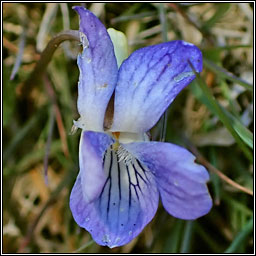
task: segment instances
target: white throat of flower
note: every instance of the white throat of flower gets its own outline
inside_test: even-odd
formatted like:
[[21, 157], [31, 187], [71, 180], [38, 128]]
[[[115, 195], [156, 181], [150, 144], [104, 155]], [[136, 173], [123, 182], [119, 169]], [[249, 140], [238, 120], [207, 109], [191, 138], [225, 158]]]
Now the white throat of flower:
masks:
[[128, 164], [133, 163], [134, 158], [132, 154], [131, 154], [124, 148], [120, 145], [119, 145], [116, 151], [117, 153], [118, 158], [118, 162], [123, 162], [127, 165], [130, 165]]
[[145, 141], [149, 141], [149, 138], [147, 134], [145, 133], [138, 133], [118, 132], [113, 132], [112, 131], [111, 136], [116, 140], [112, 147], [112, 150], [116, 152], [118, 160], [118, 162], [123, 162], [127, 165], [131, 164], [135, 161], [135, 157], [129, 152], [124, 148], [122, 144], [130, 143], [135, 142]]

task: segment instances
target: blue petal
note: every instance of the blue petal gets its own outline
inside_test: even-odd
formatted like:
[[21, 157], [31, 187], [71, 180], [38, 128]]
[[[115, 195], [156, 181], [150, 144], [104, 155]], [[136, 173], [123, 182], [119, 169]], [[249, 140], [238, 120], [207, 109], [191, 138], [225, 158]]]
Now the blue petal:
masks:
[[85, 198], [88, 203], [98, 197], [104, 184], [106, 180], [106, 176], [103, 170], [103, 157], [107, 148], [113, 143], [113, 139], [109, 136], [103, 133], [87, 132], [82, 132], [80, 141], [79, 156], [80, 175], [82, 181]]
[[118, 69], [116, 59], [112, 42], [105, 27], [95, 15], [83, 7], [77, 6], [73, 8], [80, 14], [80, 29], [82, 37], [83, 38], [87, 37], [89, 44], [88, 48], [85, 44], [82, 54], [78, 56], [78, 64], [80, 72], [80, 75], [78, 87], [78, 110], [81, 117], [80, 126], [84, 127], [86, 130], [103, 131], [103, 125], [104, 117], [107, 105], [115, 87], [117, 78]]
[[121, 154], [130, 154], [127, 152], [119, 151], [113, 144], [102, 154], [112, 140], [108, 135], [90, 132], [86, 132], [82, 137], [80, 151], [80, 172], [71, 193], [70, 202], [70, 207], [74, 218], [79, 225], [89, 231], [94, 239], [98, 244], [111, 247], [121, 246], [129, 242], [136, 237], [154, 216], [158, 206], [158, 200], [159, 196], [153, 176], [151, 172], [145, 170], [142, 164], [135, 159], [128, 162], [121, 160]]
[[204, 167], [195, 163], [195, 157], [190, 152], [183, 148], [174, 144], [157, 142], [143, 142], [141, 143], [135, 143], [127, 144], [125, 147], [149, 169], [155, 176], [156, 181], [160, 194], [164, 208], [172, 215], [175, 217], [183, 219], [195, 219], [208, 213], [212, 206], [212, 200], [209, 194], [206, 184], [209, 178], [208, 173]]
[[181, 41], [173, 41], [139, 49], [132, 54], [124, 61], [120, 67], [117, 84], [115, 91], [114, 122], [111, 131], [124, 131], [137, 133], [146, 131], [153, 127], [169, 105], [175, 98], [179, 92], [195, 78], [195, 76], [188, 62], [189, 59], [198, 73], [202, 70], [202, 55], [200, 50], [194, 45]]

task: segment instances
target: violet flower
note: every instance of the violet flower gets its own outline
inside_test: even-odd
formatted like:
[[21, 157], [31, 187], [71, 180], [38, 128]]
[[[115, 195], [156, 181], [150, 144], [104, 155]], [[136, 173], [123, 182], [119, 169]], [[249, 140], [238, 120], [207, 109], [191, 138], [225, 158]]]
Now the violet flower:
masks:
[[[208, 173], [204, 167], [195, 163], [195, 157], [184, 148], [170, 143], [156, 142], [150, 142], [146, 133], [153, 127], [170, 104], [181, 90], [196, 77], [188, 63], [189, 59], [198, 73], [202, 70], [202, 54], [196, 46], [183, 41], [174, 41], [151, 46], [140, 49], [131, 54], [118, 68], [112, 42], [106, 29], [97, 17], [89, 11], [82, 7], [74, 7], [80, 16], [80, 30], [83, 42], [87, 36], [89, 45], [83, 43], [84, 47], [82, 54], [78, 56], [78, 64], [80, 71], [80, 77], [78, 87], [78, 110], [81, 117], [75, 122], [76, 126], [82, 129], [79, 152], [79, 160], [80, 170], [70, 197], [70, 207], [74, 218], [78, 225], [86, 229], [97, 243], [111, 248], [124, 245], [134, 239], [153, 218], [157, 210], [160, 196], [163, 205], [167, 212], [178, 219], [192, 220], [207, 214], [213, 205], [206, 184], [209, 178]], [[114, 92], [114, 114], [111, 128], [104, 130], [104, 119], [107, 106]]]

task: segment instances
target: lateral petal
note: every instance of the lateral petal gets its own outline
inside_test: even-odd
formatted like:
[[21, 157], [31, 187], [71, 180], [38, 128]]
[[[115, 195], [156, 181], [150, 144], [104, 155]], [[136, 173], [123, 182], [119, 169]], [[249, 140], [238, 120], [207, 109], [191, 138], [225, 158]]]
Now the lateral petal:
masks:
[[90, 202], [99, 196], [99, 195], [106, 180], [106, 176], [104, 172], [103, 165], [103, 159], [106, 149], [115, 141], [111, 137], [106, 134], [98, 132], [93, 132], [89, 131], [87, 132], [83, 131], [81, 135], [79, 151], [79, 163], [81, 180], [83, 185], [83, 191], [85, 198], [86, 202]]
[[159, 190], [163, 205], [167, 212], [175, 217], [183, 219], [195, 219], [208, 213], [212, 206], [212, 200], [209, 194], [206, 183], [209, 178], [209, 174], [203, 166], [195, 163], [195, 157], [190, 152], [183, 148], [174, 144], [158, 142], [143, 142], [141, 143], [132, 143], [125, 145], [126, 149], [132, 153], [137, 158], [153, 173]]

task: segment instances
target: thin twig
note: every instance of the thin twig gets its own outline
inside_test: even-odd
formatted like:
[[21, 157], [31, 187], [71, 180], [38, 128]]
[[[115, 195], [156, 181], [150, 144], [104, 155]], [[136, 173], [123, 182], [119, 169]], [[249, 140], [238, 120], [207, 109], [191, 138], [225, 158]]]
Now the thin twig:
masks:
[[57, 125], [61, 140], [63, 153], [67, 157], [69, 156], [69, 152], [67, 144], [67, 138], [65, 129], [61, 114], [59, 107], [57, 103], [56, 96], [51, 84], [47, 76], [44, 76], [45, 87], [46, 87], [47, 92], [49, 95], [53, 104], [55, 114], [56, 118]]
[[66, 133], [63, 122], [60, 110], [57, 104], [55, 104], [54, 107], [56, 116], [56, 120], [57, 124], [61, 139], [62, 144], [62, 148], [63, 152], [66, 157], [69, 157], [69, 152], [67, 144], [67, 138]]
[[55, 116], [54, 113], [53, 109], [51, 107], [50, 116], [50, 120], [48, 136], [45, 150], [44, 165], [44, 174], [45, 184], [48, 185], [48, 162], [50, 149], [52, 138], [54, 127]]
[[3, 35], [2, 40], [3, 38], [3, 46], [9, 50], [10, 51], [14, 53], [17, 53], [19, 49], [18, 48], [17, 46], [10, 41]]
[[179, 4], [173, 3], [169, 3], [169, 6], [173, 9], [178, 13], [182, 15], [185, 20], [186, 20], [192, 25], [199, 31], [202, 32], [200, 26], [189, 17], [178, 5]]
[[237, 183], [228, 177], [215, 167], [204, 158], [199, 152], [195, 146], [190, 143], [189, 142], [189, 146], [194, 155], [197, 157], [197, 161], [206, 167], [207, 167], [207, 169], [219, 176], [222, 180], [230, 185], [235, 188], [239, 190], [252, 196], [253, 196], [253, 191]]
[[210, 38], [208, 33], [205, 32], [207, 31], [203, 31], [201, 27], [186, 14], [186, 12], [185, 12], [180, 8], [178, 4], [174, 3], [169, 3], [169, 6], [172, 8], [178, 13], [189, 23], [193, 26], [200, 32], [201, 32], [205, 39], [207, 39], [210, 44], [211, 45], [215, 43], [213, 41], [212, 38]]
[[206, 66], [208, 68], [221, 77], [226, 79], [235, 83], [239, 83], [241, 85], [245, 88], [251, 91], [253, 91], [253, 85], [242, 79], [233, 75], [232, 73], [217, 65], [213, 62], [209, 60], [204, 58], [204, 63]]

